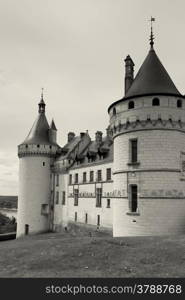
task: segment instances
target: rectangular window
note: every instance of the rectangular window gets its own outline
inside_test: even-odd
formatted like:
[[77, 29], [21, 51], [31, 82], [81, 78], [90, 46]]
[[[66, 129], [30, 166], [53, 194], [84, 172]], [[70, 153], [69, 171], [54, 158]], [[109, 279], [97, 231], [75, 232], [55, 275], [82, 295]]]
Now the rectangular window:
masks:
[[93, 182], [94, 180], [94, 171], [90, 171], [90, 182]]
[[49, 205], [47, 204], [42, 204], [41, 207], [41, 215], [48, 215], [49, 213]]
[[74, 189], [74, 206], [78, 206], [79, 190], [78, 189]]
[[69, 184], [72, 184], [72, 174], [70, 174], [69, 177]]
[[62, 194], [62, 205], [65, 205], [65, 191], [63, 191]]
[[86, 212], [85, 217], [85, 222], [87, 225], [88, 221], [88, 214]]
[[59, 175], [57, 173], [56, 178], [56, 186], [59, 186]]
[[97, 172], [97, 181], [101, 181], [102, 179], [102, 172], [103, 171], [99, 170]]
[[101, 207], [102, 205], [102, 188], [97, 188], [96, 191], [96, 207]]
[[137, 200], [137, 185], [130, 185], [130, 211], [133, 212], [137, 212], [138, 201]]
[[59, 204], [59, 193], [60, 192], [56, 191], [56, 204]]
[[107, 168], [106, 171], [106, 177], [107, 181], [110, 180], [111, 180], [111, 168]]
[[136, 163], [137, 161], [137, 153], [138, 151], [137, 147], [138, 149], [137, 143], [137, 139], [134, 139], [130, 140], [130, 162], [132, 163]]
[[107, 208], [110, 208], [110, 199], [107, 199]]
[[100, 215], [97, 215], [97, 226], [100, 226]]
[[77, 221], [77, 212], [75, 212], [75, 219], [74, 217], [76, 223]]
[[83, 182], [86, 182], [86, 172], [83, 172]]
[[75, 183], [78, 183], [78, 173], [76, 173], [75, 176]]

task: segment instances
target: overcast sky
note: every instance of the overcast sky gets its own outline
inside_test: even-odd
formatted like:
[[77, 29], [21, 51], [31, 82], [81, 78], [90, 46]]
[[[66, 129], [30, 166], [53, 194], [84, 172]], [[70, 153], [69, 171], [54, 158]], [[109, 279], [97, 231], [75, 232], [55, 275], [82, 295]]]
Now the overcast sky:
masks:
[[185, 94], [185, 70], [184, 66], [185, 56], [185, 19], [184, 15], [185, 7], [184, 0], [127, 0], [10, 0], [0, 0], [0, 139], [0, 195], [16, 195], [18, 191], [18, 168], [17, 147], [26, 137], [37, 115], [38, 109], [37, 105], [40, 99], [41, 88], [44, 87], [44, 97], [46, 104], [46, 114], [49, 122], [54, 118], [58, 131], [58, 141], [61, 146], [66, 142], [68, 132], [73, 131], [77, 134], [88, 129], [92, 139], [97, 129], [105, 132], [108, 122], [107, 108], [113, 102], [124, 96], [124, 65], [123, 60], [129, 53], [135, 63], [136, 73], [148, 53], [150, 25], [148, 21], [152, 14], [156, 19], [154, 25], [155, 43], [154, 47], [160, 59], [181, 93]]

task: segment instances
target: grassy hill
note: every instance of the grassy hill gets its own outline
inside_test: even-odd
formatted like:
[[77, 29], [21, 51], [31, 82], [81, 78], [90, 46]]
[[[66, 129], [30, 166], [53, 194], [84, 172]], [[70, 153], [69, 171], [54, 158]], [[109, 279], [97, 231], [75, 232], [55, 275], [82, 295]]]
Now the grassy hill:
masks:
[[42, 235], [30, 236], [16, 240], [0, 242], [0, 277], [185, 277], [185, 236], [153, 237], [135, 237], [113, 238], [108, 236], [104, 236], [100, 233], [96, 236], [78, 236], [73, 233], [62, 233], [60, 234], [52, 233]]

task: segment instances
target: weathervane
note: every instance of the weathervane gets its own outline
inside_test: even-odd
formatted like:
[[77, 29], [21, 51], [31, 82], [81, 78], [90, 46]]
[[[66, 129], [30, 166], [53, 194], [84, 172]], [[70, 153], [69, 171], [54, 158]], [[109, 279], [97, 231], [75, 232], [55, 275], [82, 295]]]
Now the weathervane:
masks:
[[155, 18], [151, 16], [151, 19], [149, 21], [151, 22], [151, 29], [150, 40], [149, 38], [150, 41], [151, 49], [153, 49], [154, 41], [153, 29], [153, 25], [152, 22], [156, 21], [155, 20]]
[[41, 99], [43, 102], [43, 94], [44, 88], [41, 88], [42, 92], [41, 93]]

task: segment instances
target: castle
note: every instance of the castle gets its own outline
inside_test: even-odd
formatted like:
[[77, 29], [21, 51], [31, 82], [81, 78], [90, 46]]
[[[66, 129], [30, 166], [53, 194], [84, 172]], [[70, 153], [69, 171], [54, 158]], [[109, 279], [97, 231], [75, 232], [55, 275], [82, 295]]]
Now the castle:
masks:
[[27, 234], [32, 234], [50, 230], [59, 231], [66, 229], [74, 223], [84, 227], [110, 231], [115, 236], [156, 235], [185, 233], [185, 98], [178, 90], [160, 61], [154, 49], [154, 36], [151, 28], [150, 45], [150, 50], [136, 76], [134, 78], [134, 64], [129, 54], [125, 60], [125, 97], [111, 104], [108, 110], [110, 121], [105, 137], [101, 131], [97, 131], [93, 141], [87, 132], [83, 132], [77, 137], [73, 132], [69, 132], [66, 144], [61, 148], [57, 143], [57, 130], [53, 120], [49, 127], [45, 112], [45, 104], [42, 94], [39, 106], [39, 113], [26, 139], [18, 146], [19, 166], [19, 187], [17, 237]]

